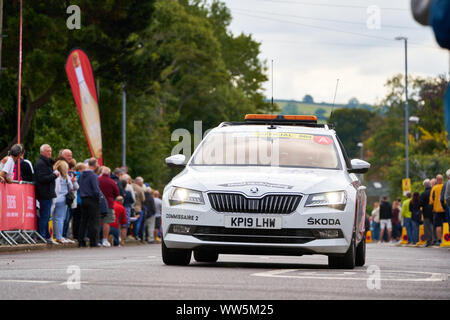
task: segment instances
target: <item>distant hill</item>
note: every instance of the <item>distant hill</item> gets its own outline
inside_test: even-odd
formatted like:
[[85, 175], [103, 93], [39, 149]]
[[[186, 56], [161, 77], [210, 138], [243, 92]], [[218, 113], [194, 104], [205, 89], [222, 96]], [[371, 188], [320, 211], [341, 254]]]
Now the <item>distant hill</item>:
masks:
[[[323, 102], [321, 103], [305, 103], [294, 100], [274, 100], [274, 103], [276, 103], [280, 106], [281, 114], [302, 115], [313, 115], [317, 116], [319, 122], [326, 122], [330, 116], [333, 108], [333, 104]], [[334, 109], [335, 110], [342, 108], [360, 108], [367, 109], [374, 112], [373, 106], [366, 104], [335, 104]]]

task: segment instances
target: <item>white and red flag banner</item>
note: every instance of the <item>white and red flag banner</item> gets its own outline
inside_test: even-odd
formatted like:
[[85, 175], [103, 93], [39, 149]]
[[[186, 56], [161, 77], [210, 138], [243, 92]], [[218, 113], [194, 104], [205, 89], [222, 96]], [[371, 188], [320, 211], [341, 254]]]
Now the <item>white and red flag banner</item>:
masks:
[[74, 98], [83, 128], [92, 158], [93, 157], [97, 158], [101, 166], [103, 162], [101, 126], [96, 88], [93, 74], [91, 64], [88, 57], [84, 51], [80, 49], [76, 49], [71, 51], [67, 60], [65, 68], [72, 90]]

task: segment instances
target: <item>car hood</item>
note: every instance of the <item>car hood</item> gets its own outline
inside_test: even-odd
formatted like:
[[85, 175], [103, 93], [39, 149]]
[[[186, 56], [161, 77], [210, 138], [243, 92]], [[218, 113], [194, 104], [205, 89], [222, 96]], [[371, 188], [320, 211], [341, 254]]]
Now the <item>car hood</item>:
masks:
[[347, 173], [342, 170], [312, 169], [269, 167], [246, 167], [198, 166], [189, 166], [171, 181], [171, 185], [174, 186], [187, 188], [205, 192], [210, 191], [240, 192], [248, 195], [257, 197], [267, 193], [297, 193], [308, 194], [341, 190], [345, 190], [351, 182]]

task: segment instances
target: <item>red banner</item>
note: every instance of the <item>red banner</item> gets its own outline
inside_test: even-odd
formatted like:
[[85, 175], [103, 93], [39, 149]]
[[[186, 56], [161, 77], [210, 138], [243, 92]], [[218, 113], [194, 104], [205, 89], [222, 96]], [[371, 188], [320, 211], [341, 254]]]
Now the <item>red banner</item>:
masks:
[[36, 204], [35, 193], [35, 189], [34, 185], [26, 184], [6, 184], [0, 183], [0, 231], [17, 230], [37, 230]]
[[23, 209], [24, 214], [23, 221], [23, 225], [22, 230], [37, 230], [37, 221], [36, 208], [35, 185], [24, 184], [26, 185], [22, 185], [23, 191], [24, 206]]
[[98, 159], [100, 165], [102, 165], [102, 146], [101, 127], [96, 88], [93, 74], [91, 64], [87, 55], [81, 49], [75, 49], [70, 53], [65, 66], [66, 71], [80, 118], [88, 145], [92, 156]]

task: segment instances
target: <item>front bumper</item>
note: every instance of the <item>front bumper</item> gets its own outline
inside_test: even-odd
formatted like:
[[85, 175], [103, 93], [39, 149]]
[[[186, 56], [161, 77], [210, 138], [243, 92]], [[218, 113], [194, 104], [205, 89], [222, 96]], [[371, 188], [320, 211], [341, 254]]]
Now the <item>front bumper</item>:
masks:
[[[163, 237], [166, 247], [174, 249], [195, 249], [206, 248], [221, 253], [270, 254], [287, 254], [291, 255], [312, 254], [322, 254], [329, 255], [346, 253], [350, 245], [354, 230], [355, 214], [355, 200], [349, 191], [349, 197], [345, 209], [341, 210], [325, 207], [318, 207], [308, 208], [304, 206], [308, 197], [304, 197], [294, 212], [289, 214], [254, 214], [250, 216], [273, 217], [282, 217], [281, 229], [236, 229], [225, 228], [226, 221], [225, 217], [230, 215], [238, 217], [248, 216], [248, 214], [238, 213], [219, 213], [213, 209], [206, 197], [205, 205], [189, 204], [184, 204], [173, 206], [169, 204], [167, 197], [163, 199], [162, 218]], [[172, 225], [186, 225], [194, 227], [194, 231], [185, 233], [174, 232]], [[317, 236], [319, 230], [335, 230], [339, 231], [339, 236], [329, 237]]]
[[221, 253], [264, 254], [283, 255], [324, 254], [343, 254], [348, 251], [349, 243], [345, 238], [312, 240], [304, 244], [294, 243], [264, 243], [242, 242], [209, 241], [201, 240], [193, 236], [169, 233], [164, 236], [164, 243], [168, 248], [179, 249], [209, 249]]

